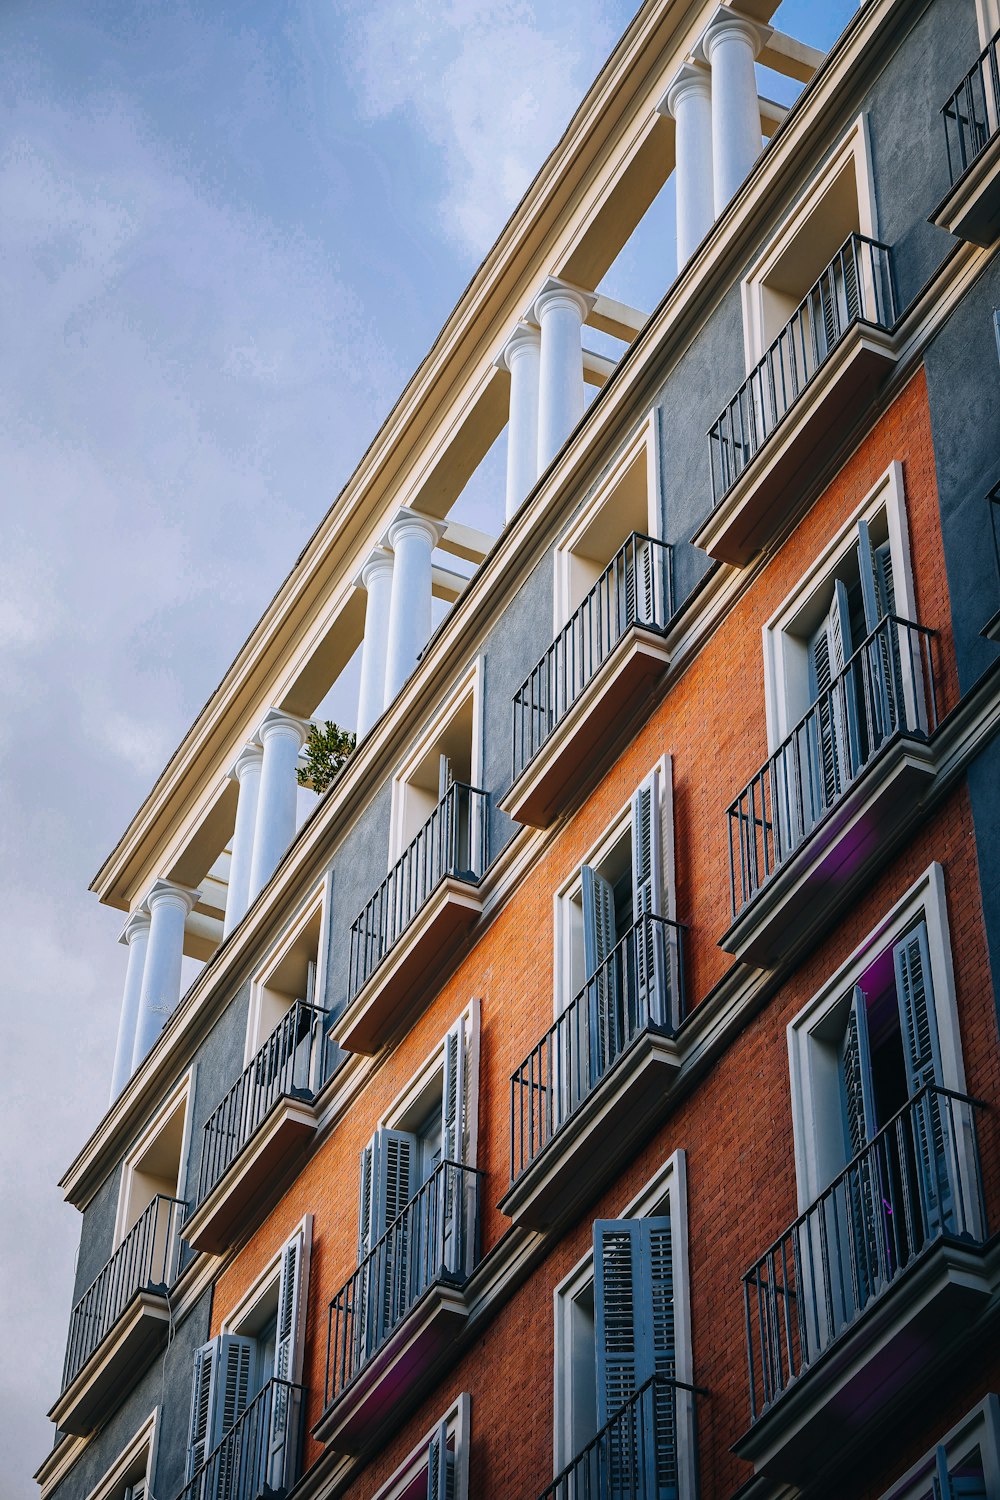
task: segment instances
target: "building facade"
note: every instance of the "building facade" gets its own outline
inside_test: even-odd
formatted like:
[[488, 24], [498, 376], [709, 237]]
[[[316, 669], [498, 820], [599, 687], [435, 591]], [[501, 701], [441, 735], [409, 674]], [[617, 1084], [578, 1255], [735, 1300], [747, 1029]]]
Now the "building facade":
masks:
[[[1000, 958], [1000, 337], [1000, 81], [996, 0], [866, 0], [828, 55], [776, 30], [772, 0], [646, 0], [382, 429], [92, 885], [124, 917], [125, 975], [111, 1105], [60, 1184], [83, 1221], [55, 1444], [36, 1475], [45, 1500], [248, 1500], [257, 1496], [556, 1500], [1000, 1496], [1000, 1038], [994, 977]], [[678, 271], [650, 313], [601, 294], [607, 271], [673, 174]], [[358, 747], [298, 827], [295, 779], [311, 718], [359, 650]], [[507, 427], [506, 525], [495, 539], [449, 518], [477, 465]], [[803, 85], [788, 111], [760, 96], [761, 66]], [[182, 996], [183, 956], [203, 964]]]

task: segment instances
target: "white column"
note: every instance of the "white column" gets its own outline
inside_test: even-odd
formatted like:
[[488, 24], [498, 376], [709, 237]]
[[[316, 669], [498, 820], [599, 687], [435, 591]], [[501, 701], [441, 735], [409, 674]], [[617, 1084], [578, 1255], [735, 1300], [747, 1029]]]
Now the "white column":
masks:
[[497, 366], [508, 371], [510, 376], [509, 418], [508, 422], [505, 520], [509, 521], [536, 482], [538, 475], [538, 401], [539, 397], [540, 331], [528, 324], [519, 323], [496, 360]]
[[129, 916], [118, 941], [127, 946], [128, 954], [111, 1088], [110, 1103], [114, 1102], [123, 1090], [131, 1075], [143, 975], [150, 928], [150, 919], [146, 912], [138, 909]]
[[363, 565], [356, 585], [367, 592], [356, 731], [358, 739], [362, 739], [380, 716], [384, 707], [388, 628], [393, 570], [393, 555], [383, 548], [376, 548]]
[[669, 114], [675, 120], [675, 161], [677, 270], [679, 274], [714, 222], [713, 176], [712, 86], [711, 75], [705, 68], [685, 63], [671, 80], [659, 112]]
[[582, 329], [585, 320], [596, 299], [593, 295], [553, 278], [548, 278], [535, 300], [532, 312], [540, 327], [540, 355], [538, 412], [537, 473], [545, 470], [582, 416], [584, 409], [584, 391]]
[[294, 837], [296, 829], [297, 770], [298, 754], [308, 735], [309, 722], [272, 708], [265, 717], [255, 737], [262, 746], [262, 761], [248, 893], [248, 906], [270, 878]]
[[391, 596], [389, 614], [384, 704], [387, 708], [415, 668], [419, 654], [430, 637], [432, 625], [432, 553], [445, 528], [443, 524], [404, 507], [389, 525], [386, 539], [394, 554]]
[[716, 217], [720, 214], [746, 178], [762, 148], [760, 110], [754, 62], [762, 45], [770, 34], [770, 29], [720, 6], [704, 34], [701, 46], [705, 58], [711, 65], [711, 86], [714, 198]]
[[149, 914], [150, 926], [141, 986], [140, 999], [131, 1067], [133, 1073], [151, 1049], [180, 999], [185, 919], [197, 902], [200, 893], [161, 879], [152, 887], [143, 904]]
[[230, 774], [238, 783], [238, 797], [222, 935], [226, 937], [242, 919], [248, 907], [253, 849], [262, 765], [262, 751], [257, 744], [249, 744], [241, 751]]

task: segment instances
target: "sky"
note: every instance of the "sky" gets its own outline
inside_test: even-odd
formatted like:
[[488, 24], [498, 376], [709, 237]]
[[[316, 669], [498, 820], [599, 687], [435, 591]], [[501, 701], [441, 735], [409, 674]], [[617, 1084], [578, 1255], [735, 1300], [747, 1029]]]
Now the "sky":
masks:
[[[6, 1064], [0, 1086], [0, 1268], [0, 1500], [32, 1495], [31, 1475], [53, 1441], [45, 1413], [58, 1393], [80, 1219], [54, 1185], [106, 1109], [125, 958], [119, 913], [101, 907], [86, 887], [334, 498], [631, 17], [632, 0], [240, 0], [4, 0], [0, 8], [0, 821], [0, 1042]], [[672, 185], [667, 186], [601, 289], [650, 310], [672, 276]], [[854, 12], [852, 0], [784, 0], [774, 24], [827, 48]], [[495, 532], [502, 513], [502, 439], [459, 502], [461, 518]], [[790, 103], [787, 83], [766, 79], [762, 91]], [[350, 679], [329, 706], [346, 715]]]

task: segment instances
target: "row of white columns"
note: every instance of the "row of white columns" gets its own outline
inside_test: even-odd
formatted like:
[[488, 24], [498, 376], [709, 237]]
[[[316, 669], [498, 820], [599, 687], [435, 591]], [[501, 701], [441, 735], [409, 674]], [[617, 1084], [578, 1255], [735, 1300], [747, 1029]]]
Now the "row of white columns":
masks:
[[682, 268], [747, 176], [763, 147], [755, 61], [772, 30], [721, 5], [703, 34], [690, 62], [685, 63], [671, 80], [659, 109], [675, 119], [675, 158], [677, 267]]
[[[276, 867], [295, 835], [298, 754], [310, 730], [308, 721], [272, 708], [238, 757], [230, 774], [237, 783], [237, 804], [223, 926], [224, 937], [237, 925]], [[120, 940], [129, 948], [111, 1091], [112, 1102], [150, 1050], [180, 999], [185, 923], [201, 893], [168, 880], [157, 880], [126, 922]]]

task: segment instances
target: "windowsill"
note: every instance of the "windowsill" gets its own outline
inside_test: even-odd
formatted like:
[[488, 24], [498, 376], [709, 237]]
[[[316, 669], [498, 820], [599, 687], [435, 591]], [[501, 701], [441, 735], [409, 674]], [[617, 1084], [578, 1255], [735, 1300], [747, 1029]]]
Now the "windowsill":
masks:
[[987, 248], [992, 246], [1000, 233], [1000, 131], [998, 131], [955, 183], [929, 218], [929, 222], [962, 240]]

